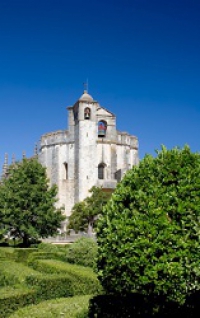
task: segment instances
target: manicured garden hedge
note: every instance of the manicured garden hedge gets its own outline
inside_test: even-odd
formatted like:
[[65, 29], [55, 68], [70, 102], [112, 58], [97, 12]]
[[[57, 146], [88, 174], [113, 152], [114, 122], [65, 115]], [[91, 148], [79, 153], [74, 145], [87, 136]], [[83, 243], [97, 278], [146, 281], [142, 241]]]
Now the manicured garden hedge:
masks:
[[[87, 268], [82, 266], [78, 266], [66, 263], [66, 252], [63, 248], [64, 252], [39, 252], [34, 249], [12, 249], [3, 248], [0, 259], [0, 317], [9, 317], [13, 312], [22, 307], [32, 304], [37, 304], [42, 301], [62, 297], [70, 297], [69, 302], [72, 299], [71, 296], [82, 295], [92, 295], [96, 294], [102, 290], [96, 275], [91, 268]], [[65, 317], [70, 317], [85, 318], [88, 307], [86, 305], [82, 306], [81, 303], [77, 305], [73, 301], [69, 308], [79, 308], [76, 316], [69, 315]], [[55, 258], [63, 258], [64, 255], [65, 262], [61, 261]], [[26, 317], [32, 317], [30, 314]], [[65, 299], [68, 303], [68, 298]]]
[[22, 288], [4, 287], [6, 288], [0, 288], [0, 317], [5, 318], [9, 316], [12, 312], [23, 306], [35, 303], [37, 302], [37, 294], [35, 290], [34, 289]]
[[46, 252], [54, 252], [52, 253], [60, 252], [64, 252], [64, 253], [66, 252], [68, 248], [71, 244], [56, 244], [46, 243], [42, 243], [38, 245], [38, 251], [43, 252], [41, 251]]
[[[0, 293], [5, 296], [0, 299], [0, 304], [5, 303], [0, 312], [0, 317], [3, 317], [15, 310], [30, 303], [37, 303], [41, 301], [54, 298], [67, 297], [77, 295], [95, 294], [100, 290], [100, 286], [95, 274], [90, 270], [83, 268], [84, 272], [82, 272], [80, 267], [73, 269], [74, 265], [67, 264], [63, 263], [65, 269], [69, 267], [69, 272], [61, 270], [62, 266], [62, 262], [52, 260], [39, 260], [37, 264], [41, 263], [45, 272], [45, 264], [60, 265], [60, 273], [59, 271], [49, 274], [45, 274], [37, 271], [22, 264], [10, 261], [0, 262], [0, 278], [3, 282], [2, 286], [8, 284], [13, 286], [13, 288], [0, 288]], [[47, 266], [49, 273], [50, 271], [48, 265]], [[16, 289], [16, 286], [22, 286], [20, 287]], [[55, 272], [55, 267], [53, 267]]]
[[38, 292], [37, 296], [40, 301], [43, 300], [54, 298], [67, 297], [79, 294], [84, 294], [84, 291], [82, 289], [82, 285], [77, 283], [75, 279], [69, 275], [65, 274], [61, 275], [54, 274], [56, 275], [52, 275], [46, 274], [48, 275], [31, 275], [26, 278], [26, 282], [29, 287], [36, 288]]
[[26, 281], [26, 277], [32, 275], [36, 274], [41, 276], [41, 274], [36, 272], [35, 270], [23, 264], [12, 261], [3, 261], [1, 262], [0, 263], [0, 287], [9, 285], [7, 286], [13, 285], [26, 284], [25, 279]]
[[39, 250], [36, 248], [14, 248], [15, 260], [18, 262], [24, 262], [24, 264], [27, 260], [30, 254], [34, 253], [32, 252], [36, 252]]
[[[56, 260], [38, 260], [34, 262], [33, 261], [32, 265], [35, 270], [46, 273], [54, 275], [58, 275], [59, 274], [63, 276], [64, 275], [69, 276], [72, 281], [73, 290], [72, 294], [74, 295], [81, 294], [93, 294], [97, 293], [101, 290], [101, 286], [99, 282], [95, 273], [89, 268], [88, 268], [81, 266], [74, 265]], [[64, 287], [68, 289], [68, 286]]]
[[[7, 316], [4, 314], [10, 313], [18, 308], [26, 305], [30, 303], [40, 302], [41, 300], [45, 300], [54, 298], [67, 297], [77, 295], [84, 295], [97, 292], [98, 290], [98, 286], [94, 284], [92, 279], [90, 283], [90, 277], [85, 275], [81, 276], [81, 272], [79, 277], [65, 273], [61, 274], [44, 274], [38, 273], [33, 270], [21, 272], [23, 266], [20, 266], [19, 271], [19, 277], [14, 275], [17, 274], [17, 270], [10, 278], [12, 282], [19, 285], [20, 282], [25, 285], [19, 289], [16, 289], [16, 287], [10, 288], [6, 287], [6, 289], [0, 287], [0, 293], [5, 296], [0, 301], [1, 310], [0, 313], [0, 317]], [[8, 267], [8, 272], [14, 268], [13, 266]], [[4, 302], [6, 306], [1, 306]], [[26, 288], [25, 283], [27, 286]]]
[[87, 273], [94, 277], [96, 277], [96, 275], [92, 269], [91, 268], [78, 265], [72, 264], [54, 259], [36, 259], [31, 265], [35, 270], [47, 273], [66, 273], [66, 272], [74, 274], [79, 274], [80, 272], [85, 273]]
[[30, 254], [27, 260], [27, 264], [31, 266], [36, 260], [41, 259], [57, 259], [62, 261], [66, 261], [66, 254], [63, 252], [49, 252], [43, 251], [45, 252], [41, 252], [37, 251], [39, 252], [34, 252]]
[[0, 247], [0, 261], [3, 260], [13, 260], [15, 259], [14, 248], [6, 247]]
[[87, 315], [88, 309], [88, 304], [90, 296], [75, 296], [77, 297], [55, 299], [55, 300], [41, 302], [40, 304], [32, 306], [28, 306], [25, 308], [20, 309], [11, 315], [10, 318], [30, 318], [28, 317], [37, 318], [55, 318], [59, 317], [66, 318], [85, 318], [89, 316]]
[[31, 253], [36, 252], [37, 254], [38, 249], [36, 248], [16, 248], [4, 247], [0, 247], [0, 261], [3, 260], [13, 260], [18, 262], [22, 262], [26, 263], [28, 257]]
[[94, 267], [96, 262], [95, 261], [97, 254], [97, 244], [95, 240], [91, 238], [82, 237], [69, 246], [69, 247], [66, 254], [66, 260], [71, 263], [74, 264], [91, 267], [95, 268]]
[[8, 247], [0, 247], [0, 261], [3, 260], [14, 260], [18, 262], [22, 262], [26, 263], [27, 260], [31, 261], [32, 259], [39, 258], [44, 258], [44, 259], [48, 258], [59, 259], [65, 261], [66, 261], [66, 252], [69, 246], [70, 245], [58, 246], [50, 244], [42, 243], [41, 243], [38, 248], [20, 248], [14, 247], [16, 248]]

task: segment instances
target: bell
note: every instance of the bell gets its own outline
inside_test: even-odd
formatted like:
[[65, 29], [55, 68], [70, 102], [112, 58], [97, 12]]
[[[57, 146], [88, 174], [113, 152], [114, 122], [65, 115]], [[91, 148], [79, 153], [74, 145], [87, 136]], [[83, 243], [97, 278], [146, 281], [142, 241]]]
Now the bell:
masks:
[[90, 118], [90, 114], [86, 112], [85, 115], [85, 119], [89, 119]]

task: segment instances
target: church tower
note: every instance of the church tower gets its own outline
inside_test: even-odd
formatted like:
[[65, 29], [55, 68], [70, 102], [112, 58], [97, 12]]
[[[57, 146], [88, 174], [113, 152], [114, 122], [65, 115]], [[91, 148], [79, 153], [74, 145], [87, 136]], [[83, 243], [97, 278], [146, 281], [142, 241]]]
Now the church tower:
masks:
[[68, 130], [60, 130], [46, 134], [41, 137], [40, 146], [38, 157], [40, 162], [46, 167], [50, 185], [57, 184], [58, 188], [58, 201], [57, 205], [63, 207], [67, 218], [70, 214], [75, 203], [82, 201], [90, 195], [89, 190], [94, 186], [102, 187], [103, 191], [113, 191], [126, 172], [134, 165], [138, 164], [138, 138], [125, 132], [120, 132], [116, 126], [116, 116], [111, 112], [103, 107], [88, 94], [86, 89], [81, 96], [73, 106], [68, 107]]
[[97, 104], [89, 94], [85, 90], [83, 94], [76, 103], [73, 107], [74, 121], [74, 132], [75, 154], [75, 202], [81, 201], [89, 195], [88, 191], [95, 183], [97, 176], [97, 158], [96, 137], [97, 133], [96, 118], [96, 112]]

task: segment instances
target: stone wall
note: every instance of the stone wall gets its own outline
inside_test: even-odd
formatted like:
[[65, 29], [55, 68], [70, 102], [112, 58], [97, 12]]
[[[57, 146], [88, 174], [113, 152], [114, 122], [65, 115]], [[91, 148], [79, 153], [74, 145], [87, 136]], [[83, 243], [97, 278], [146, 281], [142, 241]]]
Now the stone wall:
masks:
[[[47, 169], [47, 173], [50, 180], [50, 185], [57, 184], [58, 188], [58, 206], [63, 206], [67, 218], [70, 214], [71, 210], [75, 203], [81, 201], [89, 195], [89, 190], [95, 185], [103, 187], [106, 190], [111, 190], [115, 188], [118, 180], [119, 182], [126, 171], [134, 165], [138, 164], [138, 141], [136, 137], [132, 136], [125, 132], [119, 132], [116, 128], [116, 118], [114, 114], [102, 107], [89, 95], [84, 93], [80, 99], [75, 103], [73, 107], [68, 107], [68, 130], [61, 130], [43, 135], [41, 138], [39, 156], [39, 160]], [[98, 122], [104, 120], [107, 124], [106, 137], [98, 137]], [[98, 164], [105, 163], [104, 180], [98, 180]], [[84, 109], [87, 107], [91, 109], [91, 115], [89, 119], [84, 119]]]

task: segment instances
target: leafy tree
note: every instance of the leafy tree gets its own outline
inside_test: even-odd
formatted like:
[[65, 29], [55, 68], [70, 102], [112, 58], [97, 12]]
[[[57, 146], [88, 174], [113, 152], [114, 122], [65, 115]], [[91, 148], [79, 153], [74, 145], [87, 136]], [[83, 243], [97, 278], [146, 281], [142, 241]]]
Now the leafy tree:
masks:
[[105, 192], [101, 188], [93, 186], [90, 190], [91, 196], [88, 197], [83, 201], [75, 204], [72, 210], [72, 213], [69, 219], [68, 229], [73, 229], [77, 232], [80, 231], [84, 231], [88, 233], [88, 236], [92, 234], [95, 223], [102, 212], [103, 207], [107, 202], [111, 195], [111, 193]]
[[102, 216], [99, 220], [97, 229], [98, 255], [98, 269], [101, 282], [107, 292], [116, 294], [139, 293], [146, 295], [165, 297], [167, 301], [172, 300], [181, 304], [185, 302], [186, 296], [200, 289], [200, 170], [200, 154], [191, 152], [187, 145], [183, 149], [175, 148], [169, 151], [164, 147], [158, 152], [156, 159], [147, 154], [137, 167], [133, 167], [126, 175], [115, 191], [107, 205]]
[[15, 165], [10, 167], [8, 177], [4, 179], [0, 187], [0, 209], [1, 221], [4, 225], [9, 233], [15, 237], [18, 237], [22, 239], [25, 246], [29, 244], [30, 239], [44, 238], [55, 234], [60, 226], [60, 222], [64, 220], [61, 210], [55, 208], [57, 189], [55, 185], [49, 188], [45, 168], [35, 159], [25, 159]]

